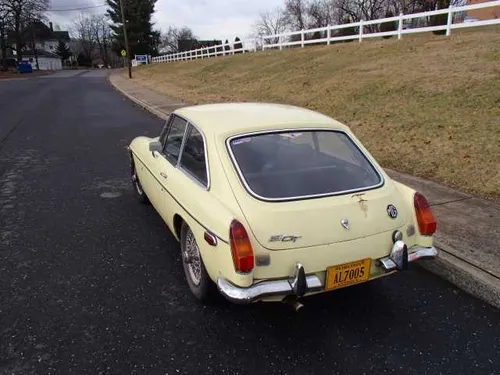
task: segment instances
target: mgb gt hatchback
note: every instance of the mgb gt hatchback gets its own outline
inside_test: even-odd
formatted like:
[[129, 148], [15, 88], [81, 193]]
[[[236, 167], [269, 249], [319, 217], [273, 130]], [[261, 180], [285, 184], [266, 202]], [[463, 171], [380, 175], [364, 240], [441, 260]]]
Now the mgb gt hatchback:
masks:
[[420, 259], [437, 257], [437, 252], [432, 243], [436, 222], [427, 202], [421, 194], [389, 177], [353, 134], [348, 127], [320, 113], [291, 106], [270, 104], [237, 103], [193, 106], [176, 110], [169, 117], [158, 138], [137, 137], [130, 145], [132, 181], [139, 201], [151, 203], [180, 243], [185, 275], [190, 290], [200, 301], [207, 302], [219, 292], [228, 300], [238, 303], [249, 303], [257, 301], [294, 301], [303, 296], [330, 291], [369, 281], [407, 268], [409, 263]]

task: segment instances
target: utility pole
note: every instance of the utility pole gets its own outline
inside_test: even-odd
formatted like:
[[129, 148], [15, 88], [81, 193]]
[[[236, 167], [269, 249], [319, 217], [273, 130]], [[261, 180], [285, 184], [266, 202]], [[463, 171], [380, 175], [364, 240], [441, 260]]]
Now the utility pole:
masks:
[[123, 2], [125, 0], [120, 0], [120, 7], [121, 11], [122, 21], [124, 36], [125, 47], [127, 54], [127, 61], [128, 67], [129, 79], [133, 78], [132, 77], [131, 62], [130, 54], [130, 50], [128, 40], [126, 24], [126, 20], [125, 18]]

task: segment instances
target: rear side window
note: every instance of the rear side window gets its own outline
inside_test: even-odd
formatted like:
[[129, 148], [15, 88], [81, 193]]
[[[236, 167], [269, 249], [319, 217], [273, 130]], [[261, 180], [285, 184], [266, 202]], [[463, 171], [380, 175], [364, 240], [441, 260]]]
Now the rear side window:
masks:
[[382, 178], [365, 156], [346, 133], [338, 131], [302, 131], [298, 132], [283, 132], [259, 134], [243, 137], [232, 138], [229, 142], [230, 152], [241, 178], [250, 192], [260, 198], [268, 200], [289, 200], [337, 194], [365, 190], [376, 187], [382, 184]]
[[203, 136], [196, 127], [190, 125], [190, 131], [185, 143], [185, 145], [181, 155], [180, 166], [204, 185], [208, 186], [207, 171], [207, 166], [205, 156], [205, 148]]
[[175, 164], [176, 164], [179, 156], [182, 143], [187, 124], [186, 120], [183, 119], [175, 115], [170, 124], [165, 143], [164, 148], [164, 153], [168, 160]]

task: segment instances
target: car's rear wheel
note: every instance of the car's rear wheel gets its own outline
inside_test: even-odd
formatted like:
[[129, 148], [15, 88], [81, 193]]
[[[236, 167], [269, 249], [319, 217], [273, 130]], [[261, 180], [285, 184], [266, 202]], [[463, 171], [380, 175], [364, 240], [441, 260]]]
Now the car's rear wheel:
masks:
[[200, 253], [199, 248], [193, 233], [187, 224], [184, 222], [181, 229], [181, 245], [182, 259], [185, 276], [189, 287], [194, 296], [200, 301], [204, 303], [212, 303], [218, 299], [218, 293], [215, 285], [209, 276], [204, 265], [203, 260]]
[[145, 204], [150, 202], [146, 195], [139, 180], [139, 179], [135, 165], [132, 165], [132, 182], [134, 187], [135, 195], [139, 201], [140, 202]]

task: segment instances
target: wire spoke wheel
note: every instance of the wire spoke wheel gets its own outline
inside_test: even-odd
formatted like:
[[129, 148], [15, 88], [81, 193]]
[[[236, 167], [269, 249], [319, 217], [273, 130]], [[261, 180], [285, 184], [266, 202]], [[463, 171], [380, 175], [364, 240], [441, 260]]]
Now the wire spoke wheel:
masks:
[[188, 230], [186, 235], [185, 256], [185, 262], [187, 263], [188, 273], [194, 285], [199, 285], [201, 281], [201, 259], [199, 249], [194, 236], [191, 230]]
[[137, 191], [140, 195], [143, 195], [143, 191], [138, 179], [137, 172], [135, 168], [134, 169], [132, 176], [132, 180], [135, 187]]

